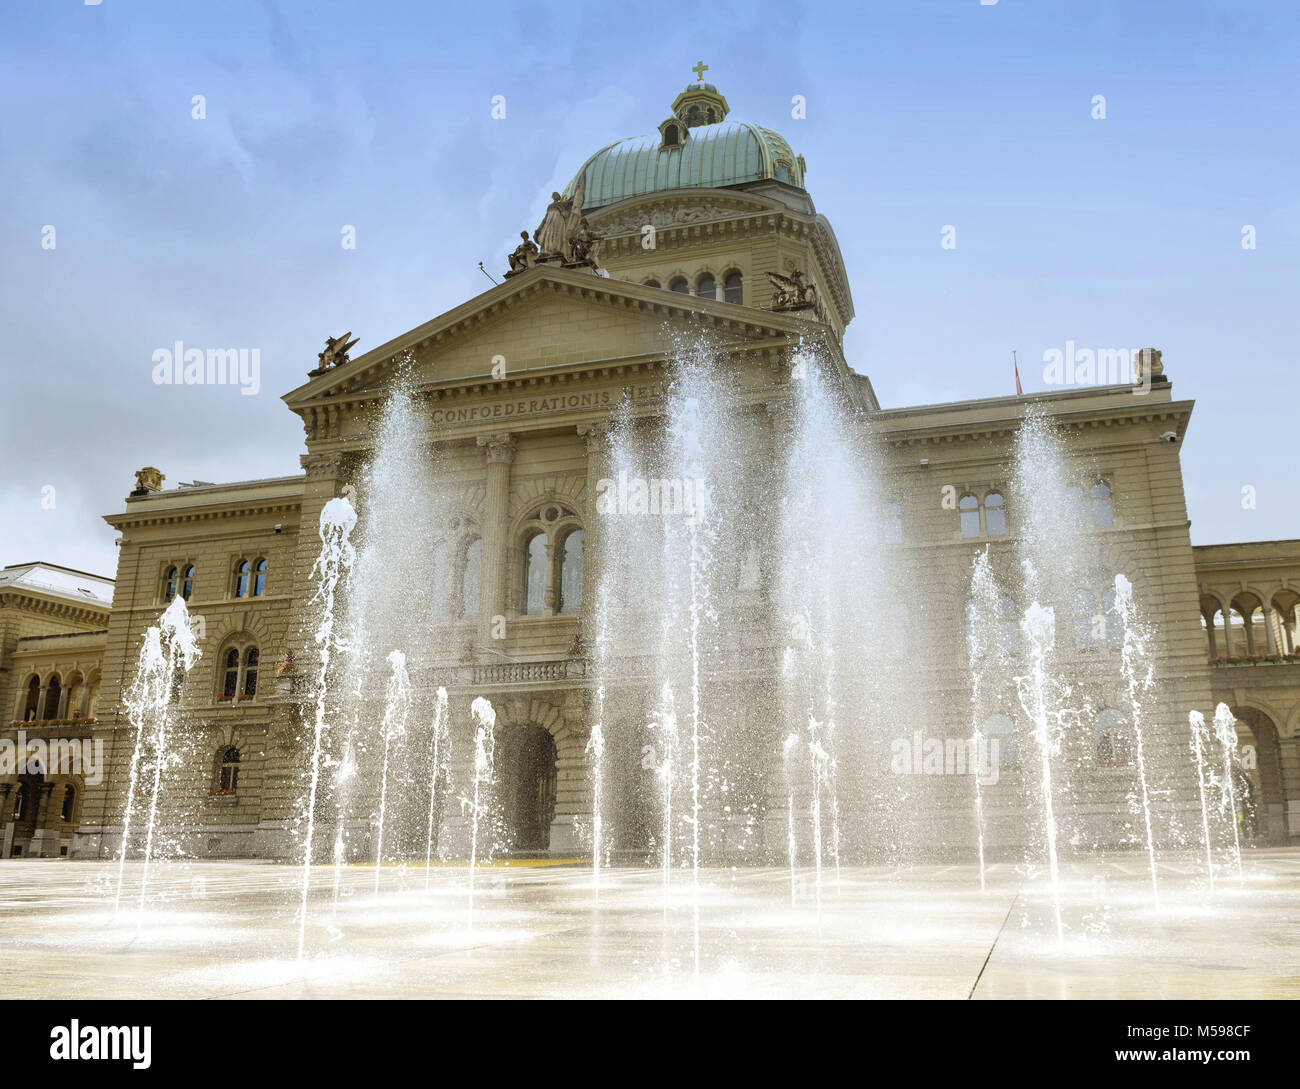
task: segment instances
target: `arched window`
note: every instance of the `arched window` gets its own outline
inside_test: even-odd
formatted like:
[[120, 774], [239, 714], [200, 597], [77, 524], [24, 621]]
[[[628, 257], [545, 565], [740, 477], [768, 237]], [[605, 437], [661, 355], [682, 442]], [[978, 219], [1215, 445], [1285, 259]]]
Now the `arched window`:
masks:
[[483, 543], [481, 538], [474, 536], [466, 546], [461, 584], [461, 614], [464, 619], [474, 619], [479, 615], [480, 601]]
[[675, 125], [670, 124], [664, 128], [663, 137], [663, 143], [665, 147], [671, 147], [680, 146], [680, 129]]
[[585, 551], [585, 533], [575, 510], [562, 499], [547, 499], [516, 529], [518, 545], [517, 559], [511, 566], [518, 610], [523, 615], [575, 614], [582, 607]]
[[1099, 481], [1092, 486], [1091, 491], [1093, 525], [1099, 527], [1107, 527], [1112, 526], [1114, 521], [1111, 488], [1103, 481]]
[[219, 768], [219, 791], [234, 793], [238, 788], [240, 754], [237, 747], [232, 746], [225, 749], [222, 753]]
[[997, 492], [989, 492], [984, 499], [986, 530], [989, 537], [1006, 535], [1006, 516], [1003, 496]]
[[44, 719], [51, 720], [59, 718], [59, 707], [62, 692], [60, 678], [56, 675], [52, 675], [47, 683], [45, 704], [43, 713]]
[[1004, 595], [999, 598], [997, 607], [998, 617], [997, 638], [999, 651], [1004, 654], [1015, 654], [1019, 649], [1021, 626], [1021, 616], [1012, 595]]
[[188, 601], [192, 596], [195, 573], [195, 568], [192, 564], [185, 567], [183, 574], [180, 593], [182, 597]]
[[989, 746], [990, 756], [993, 757], [992, 746], [996, 743], [998, 764], [1002, 767], [1015, 767], [1018, 763], [1018, 755], [1013, 721], [1005, 714], [996, 713], [987, 717], [981, 725], [981, 734]]
[[524, 613], [531, 615], [541, 614], [545, 608], [545, 595], [547, 579], [546, 534], [538, 530], [526, 539], [524, 551]]
[[245, 652], [244, 663], [244, 674], [242, 699], [253, 699], [256, 695], [260, 656], [258, 648], [251, 647]]
[[584, 570], [584, 548], [585, 532], [579, 528], [568, 532], [563, 540], [561, 570], [559, 611], [571, 613], [580, 611], [582, 605]]
[[743, 301], [743, 285], [742, 274], [738, 271], [734, 271], [727, 274], [724, 281], [724, 301], [740, 305]]
[[25, 704], [22, 716], [24, 721], [35, 721], [38, 712], [40, 696], [40, 678], [34, 674], [28, 681]]
[[248, 560], [242, 560], [237, 563], [235, 570], [234, 596], [239, 599], [248, 595], [251, 568]]
[[70, 678], [67, 688], [65, 717], [72, 719], [81, 719], [87, 689], [84, 677], [78, 673], [74, 673]]
[[1124, 715], [1116, 709], [1104, 709], [1098, 716], [1096, 722], [1096, 764], [1102, 767], [1124, 767], [1131, 764], [1132, 756], [1128, 724]]
[[256, 696], [260, 659], [260, 651], [247, 632], [232, 637], [218, 658], [217, 693], [217, 702], [252, 699]]
[[977, 497], [971, 494], [966, 494], [961, 497], [958, 504], [960, 515], [960, 522], [961, 536], [966, 539], [981, 537], [979, 501]]
[[658, 289], [662, 286], [659, 280], [653, 278], [645, 280], [643, 286], [646, 286]]
[[689, 286], [685, 277], [679, 276], [674, 278], [670, 281], [668, 286], [670, 291], [686, 294], [689, 294]]
[[256, 561], [254, 565], [254, 570], [252, 592], [252, 596], [264, 596], [268, 566], [267, 560], [263, 558]]
[[163, 597], [164, 601], [169, 602], [176, 596], [178, 585], [178, 568], [173, 566], [166, 570], [164, 578], [164, 584]]
[[62, 821], [66, 823], [72, 821], [75, 807], [76, 793], [73, 787], [70, 785], [65, 788], [63, 797], [60, 816]]
[[16, 822], [20, 822], [25, 818], [27, 807], [27, 787], [25, 783], [20, 783], [15, 793], [14, 804], [12, 812], [12, 820]]
[[1080, 589], [1075, 592], [1073, 602], [1073, 621], [1076, 650], [1085, 651], [1093, 649], [1098, 644], [1094, 631], [1094, 619], [1096, 615], [1096, 601], [1093, 595], [1086, 590]]
[[238, 692], [238, 686], [240, 657], [238, 649], [233, 647], [226, 652], [224, 663], [222, 691], [220, 698], [222, 700], [233, 700]]
[[696, 287], [696, 295], [701, 298], [712, 300], [716, 300], [717, 290], [715, 277], [710, 273], [707, 272], [700, 275], [697, 280]]

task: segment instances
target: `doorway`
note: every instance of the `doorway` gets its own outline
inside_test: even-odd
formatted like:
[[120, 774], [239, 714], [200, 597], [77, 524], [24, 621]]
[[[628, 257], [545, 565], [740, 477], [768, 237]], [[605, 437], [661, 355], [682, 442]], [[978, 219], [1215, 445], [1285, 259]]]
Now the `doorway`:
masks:
[[557, 749], [549, 731], [536, 726], [524, 726], [512, 731], [506, 739], [506, 757], [503, 780], [506, 821], [514, 850], [524, 852], [544, 851], [549, 848], [550, 827], [555, 815], [557, 776]]

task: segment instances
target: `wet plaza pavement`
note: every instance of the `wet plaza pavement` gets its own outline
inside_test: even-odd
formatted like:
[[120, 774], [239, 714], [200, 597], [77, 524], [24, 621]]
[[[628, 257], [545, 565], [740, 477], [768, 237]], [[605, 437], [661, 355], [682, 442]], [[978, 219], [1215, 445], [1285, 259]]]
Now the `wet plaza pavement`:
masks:
[[301, 868], [267, 863], [209, 862], [154, 864], [149, 874], [147, 907], [139, 912], [140, 865], [127, 865], [120, 913], [113, 913], [116, 863], [13, 859], [0, 870], [0, 986], [9, 998], [475, 998], [791, 997], [1236, 999], [1300, 997], [1300, 849], [1249, 851], [1242, 874], [1221, 866], [1212, 892], [1195, 858], [1172, 857], [1160, 865], [1160, 906], [1154, 904], [1144, 854], [1067, 867], [1060, 887], [1065, 941], [1056, 941], [1051, 892], [1044, 877], [1004, 863], [990, 868], [984, 892], [974, 866], [852, 867], [824, 871], [820, 893], [812, 873], [772, 868], [702, 869], [697, 892], [689, 870], [674, 870], [666, 890], [661, 869], [604, 869], [597, 891], [587, 864], [500, 863], [478, 869], [471, 917], [465, 864], [384, 866], [376, 899], [374, 867], [347, 867], [337, 874], [329, 867], [314, 868], [303, 959], [297, 955]]

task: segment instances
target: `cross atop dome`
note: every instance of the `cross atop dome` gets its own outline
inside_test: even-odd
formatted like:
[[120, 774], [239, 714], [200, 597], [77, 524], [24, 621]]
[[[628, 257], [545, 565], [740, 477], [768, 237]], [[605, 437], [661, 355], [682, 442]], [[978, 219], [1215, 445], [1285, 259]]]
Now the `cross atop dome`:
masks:
[[726, 119], [730, 107], [715, 85], [703, 82], [703, 75], [710, 67], [701, 60], [690, 70], [696, 75], [696, 81], [687, 85], [674, 101], [672, 108], [674, 116], [688, 128], [718, 123]]

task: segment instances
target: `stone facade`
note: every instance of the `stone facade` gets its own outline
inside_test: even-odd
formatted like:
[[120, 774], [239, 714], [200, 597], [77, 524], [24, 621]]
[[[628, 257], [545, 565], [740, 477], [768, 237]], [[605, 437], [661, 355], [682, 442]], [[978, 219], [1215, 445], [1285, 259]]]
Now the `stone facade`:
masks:
[[[661, 412], [665, 377], [681, 344], [705, 341], [734, 378], [736, 410], [762, 422], [773, 461], [781, 452], [780, 407], [789, 397], [789, 361], [798, 346], [817, 347], [847, 411], [868, 419], [881, 447], [903, 548], [931, 606], [929, 613], [892, 602], [934, 689], [925, 728], [941, 737], [969, 734], [969, 683], [961, 620], [973, 551], [989, 543], [995, 564], [1007, 569], [1017, 533], [1016, 499], [1008, 478], [1013, 436], [1029, 405], [1037, 403], [1061, 425], [1089, 472], [1080, 487], [1105, 486], [1114, 519], [1098, 530], [1105, 551], [1093, 595], [1117, 569], [1130, 574], [1160, 635], [1161, 722], [1179, 723], [1223, 697], [1257, 736], [1267, 837], [1298, 836], [1297, 677], [1300, 663], [1220, 663], [1206, 653], [1206, 602], [1232, 609], [1263, 601], [1271, 610], [1249, 645], [1292, 650], [1300, 566], [1296, 551], [1249, 545], [1193, 550], [1178, 454], [1193, 409], [1162, 376], [1139, 396], [1130, 385], [881, 411], [870, 383], [844, 360], [840, 338], [853, 315], [852, 297], [835, 235], [806, 192], [774, 175], [753, 182], [649, 192], [588, 211], [605, 275], [549, 264], [524, 269], [476, 298], [345, 363], [321, 369], [283, 399], [306, 429], [302, 476], [165, 490], [147, 480], [108, 521], [121, 535], [115, 601], [99, 626], [102, 686], [91, 732], [108, 754], [109, 776], [79, 803], [73, 855], [107, 858], [118, 846], [131, 736], [123, 705], [145, 627], [156, 620], [170, 593], [183, 593], [199, 623], [203, 656], [179, 696], [188, 771], [172, 787], [169, 805], [184, 825], [184, 847], [198, 855], [294, 858], [304, 767], [313, 568], [323, 505], [359, 482], [380, 410], [400, 370], [421, 406], [425, 432], [412, 440], [433, 452], [458, 501], [461, 541], [481, 540], [477, 614], [463, 619], [452, 606], [429, 619], [448, 655], [421, 683], [446, 685], [459, 721], [473, 695], [493, 701], [506, 751], [502, 775], [552, 776], [541, 836], [525, 848], [563, 854], [584, 850], [591, 809], [588, 746], [593, 685], [591, 617], [600, 545], [594, 485], [604, 472], [603, 428], [620, 401], [648, 420]], [[1099, 767], [1080, 788], [1079, 801], [1101, 841], [1121, 842], [1130, 776]], [[572, 608], [558, 593], [555, 556], [567, 529], [586, 532], [583, 608]], [[552, 576], [541, 611], [524, 609], [524, 540], [539, 528], [547, 534]], [[1016, 770], [988, 796], [994, 838], [1010, 844], [1018, 837], [1020, 784]], [[1117, 652], [1103, 639], [1080, 663], [1101, 707], [1118, 701]], [[817, 306], [797, 312], [772, 312], [773, 288], [763, 274], [798, 271], [816, 286]], [[743, 651], [742, 683], [770, 683], [779, 648], [759, 633]], [[959, 836], [970, 809], [967, 787], [946, 781], [932, 802]], [[1152, 757], [1169, 766], [1186, 764], [1186, 732], [1176, 727], [1156, 736]], [[979, 501], [981, 533], [963, 535], [961, 512], [940, 500], [948, 489]], [[36, 674], [36, 647], [12, 654], [7, 698], [18, 707], [17, 671]], [[989, 535], [983, 503], [1005, 496], [1007, 532]], [[1161, 805], [1185, 805], [1195, 787], [1184, 775]], [[642, 802], [615, 790], [611, 804], [626, 815]], [[462, 834], [453, 815], [446, 840], [454, 852]], [[466, 579], [464, 555], [452, 583]]]
[[1210, 667], [1213, 700], [1226, 703], [1237, 718], [1240, 741], [1256, 754], [1249, 772], [1255, 792], [1256, 837], [1269, 844], [1284, 844], [1300, 838], [1300, 639], [1297, 632], [1297, 605], [1300, 601], [1300, 540], [1195, 546], [1196, 576], [1204, 638]]
[[[37, 563], [6, 567], [0, 574], [0, 704], [6, 715], [0, 738], [36, 759], [35, 767], [16, 757], [13, 766], [0, 769], [0, 845], [3, 857], [57, 856], [70, 850], [82, 813], [88, 771], [93, 779], [94, 769], [51, 761], [49, 747], [53, 741], [80, 743], [90, 739], [101, 704], [102, 663], [113, 592], [113, 581], [49, 564]], [[26, 749], [28, 741], [45, 747], [43, 752]]]

